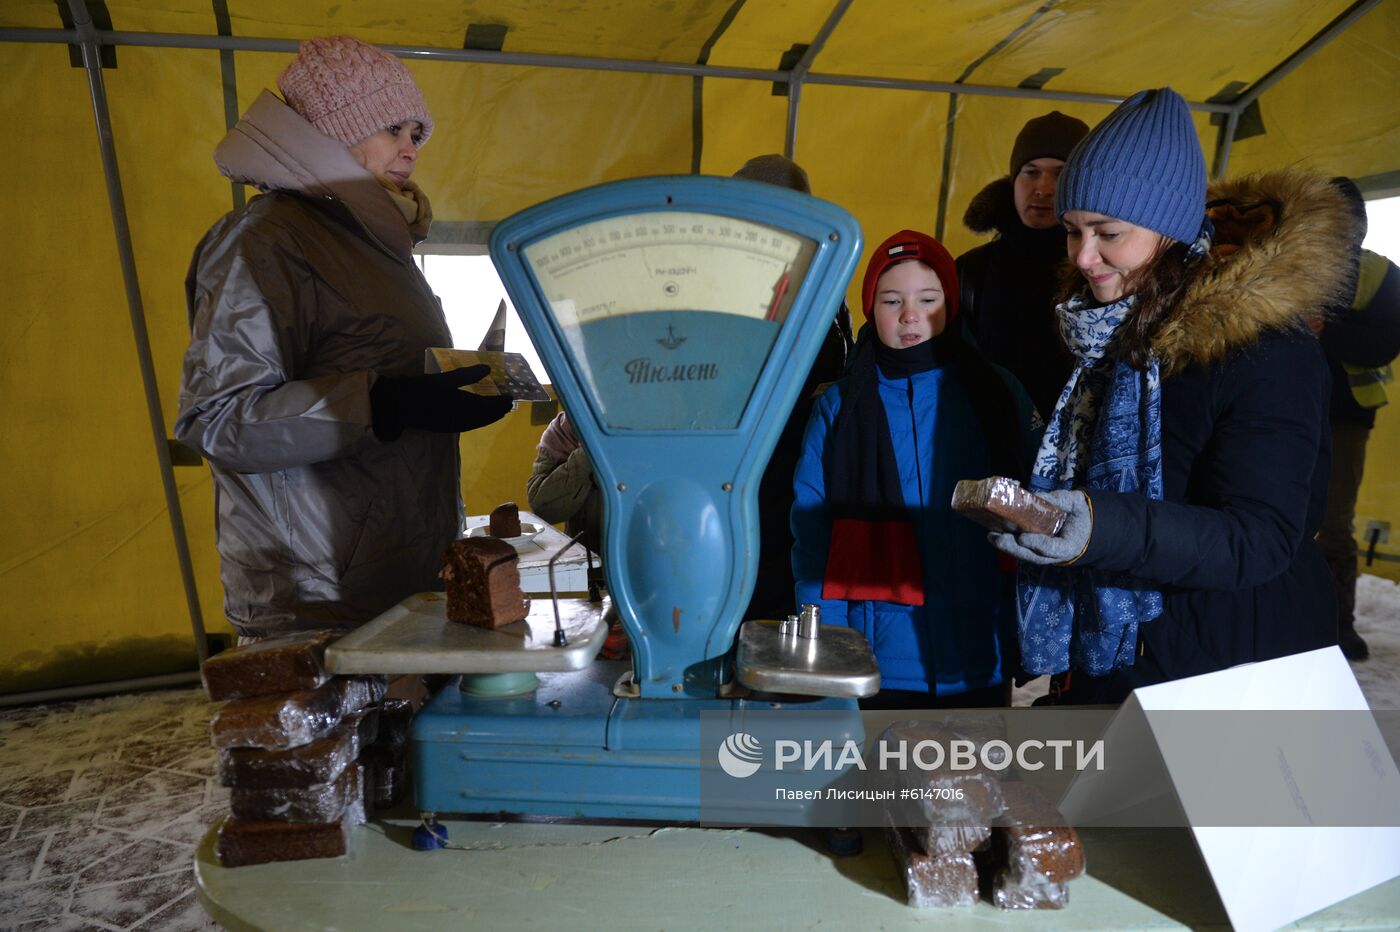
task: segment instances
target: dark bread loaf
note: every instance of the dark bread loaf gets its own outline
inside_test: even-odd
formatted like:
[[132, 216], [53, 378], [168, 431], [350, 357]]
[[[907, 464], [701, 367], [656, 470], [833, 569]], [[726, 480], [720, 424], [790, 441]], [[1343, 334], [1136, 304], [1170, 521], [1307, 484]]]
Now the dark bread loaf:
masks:
[[341, 688], [334, 682], [328, 682], [315, 689], [233, 700], [227, 703], [215, 712], [210, 722], [211, 742], [217, 749], [240, 748], [291, 749], [326, 736], [339, 725], [343, 717]]
[[896, 826], [887, 822], [885, 832], [891, 854], [904, 885], [908, 905], [919, 908], [963, 906], [972, 906], [976, 904], [979, 892], [978, 874], [971, 854], [928, 855], [919, 850], [919, 843], [911, 829]]
[[522, 528], [517, 504], [513, 502], [507, 502], [500, 505], [491, 512], [489, 522], [490, 535], [499, 538], [513, 538], [522, 536]]
[[219, 825], [214, 852], [223, 867], [233, 867], [277, 861], [300, 860], [344, 856], [348, 847], [348, 823], [343, 819], [327, 823], [302, 823], [266, 820], [244, 820], [228, 817]]
[[[935, 721], [912, 720], [892, 723], [881, 734], [879, 740], [886, 747], [912, 749], [926, 741], [946, 751], [934, 768], [935, 755], [929, 754], [927, 765], [906, 769], [892, 768], [882, 771], [883, 788], [895, 790], [895, 802], [885, 807], [895, 824], [912, 829], [922, 851], [929, 854], [950, 851], [949, 846], [969, 842], [975, 848], [986, 838], [985, 829], [1005, 810], [999, 773], [985, 766], [980, 757], [974, 758], [970, 766], [954, 766], [953, 751], [956, 747], [974, 748], [977, 742]], [[913, 791], [910, 799], [904, 790]]]
[[301, 746], [288, 749], [268, 749], [239, 747], [224, 749], [219, 754], [217, 773], [221, 785], [248, 789], [303, 788], [333, 782], [377, 737], [380, 712], [376, 709], [365, 709], [346, 716], [339, 726], [328, 735]]
[[201, 669], [203, 683], [211, 701], [221, 701], [316, 688], [331, 678], [324, 666], [325, 648], [340, 636], [341, 632], [322, 630], [285, 635], [231, 648], [211, 657], [204, 662]]
[[990, 857], [992, 898], [997, 906], [1008, 909], [1059, 909], [1068, 904], [1068, 883], [1083, 873], [1085, 868], [1084, 854], [1076, 832], [1038, 789], [1026, 783], [1008, 782], [1002, 786], [1007, 809], [993, 829]]
[[446, 551], [440, 576], [446, 582], [447, 620], [493, 629], [525, 618], [528, 613], [528, 604], [521, 591], [517, 552], [508, 542], [492, 537], [476, 537], [455, 540]]
[[993, 530], [1000, 531], [1026, 531], [1051, 536], [1058, 533], [1066, 517], [1065, 512], [1041, 497], [1023, 488], [1014, 480], [1003, 477], [992, 477], [982, 480], [960, 480], [955, 487], [951, 505], [954, 510]]
[[344, 768], [339, 777], [332, 782], [299, 788], [269, 788], [265, 789], [233, 788], [230, 793], [230, 808], [235, 819], [251, 821], [270, 820], [293, 822], [332, 822], [342, 818], [351, 802], [361, 797], [362, 791], [359, 765], [351, 765]]

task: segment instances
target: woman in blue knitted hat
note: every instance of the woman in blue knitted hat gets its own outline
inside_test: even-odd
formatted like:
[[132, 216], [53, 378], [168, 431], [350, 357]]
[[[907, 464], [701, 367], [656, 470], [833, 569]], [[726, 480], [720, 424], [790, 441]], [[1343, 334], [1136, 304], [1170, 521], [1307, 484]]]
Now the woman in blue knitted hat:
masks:
[[1136, 687], [1336, 644], [1335, 603], [1326, 565], [1313, 538], [1322, 517], [1328, 474], [1326, 362], [1306, 323], [1344, 287], [1353, 220], [1343, 199], [1325, 178], [1285, 170], [1207, 186], [1204, 161], [1187, 103], [1169, 88], [1139, 92], [1121, 105], [1074, 148], [1059, 179], [1056, 204], [1076, 277], [1056, 313], [1077, 363], [1051, 415], [1030, 482], [1070, 514], [1059, 536], [994, 534], [992, 543], [1021, 560], [1018, 592], [1023, 666], [1030, 673], [1062, 674], [1051, 689], [1067, 702], [1119, 702]]

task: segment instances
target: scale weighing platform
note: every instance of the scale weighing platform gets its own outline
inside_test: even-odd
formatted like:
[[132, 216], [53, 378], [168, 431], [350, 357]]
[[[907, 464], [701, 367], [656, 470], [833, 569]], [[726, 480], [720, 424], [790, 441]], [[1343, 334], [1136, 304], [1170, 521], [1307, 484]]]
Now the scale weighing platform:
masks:
[[853, 630], [803, 620], [739, 623], [755, 584], [758, 559], [757, 491], [761, 476], [860, 255], [862, 235], [854, 218], [835, 205], [774, 186], [735, 179], [685, 176], [636, 179], [601, 185], [543, 203], [501, 222], [491, 237], [491, 255], [594, 468], [605, 499], [603, 562], [610, 599], [631, 640], [632, 662], [599, 662], [605, 604], [561, 598], [555, 640], [552, 600], [538, 597], [519, 636], [434, 621], [431, 601], [390, 610], [441, 636], [413, 658], [349, 663], [333, 646], [327, 660], [335, 672], [450, 672], [464, 674], [461, 688], [445, 688], [420, 711], [412, 730], [416, 805], [425, 812], [698, 821], [701, 771], [717, 767], [715, 748], [700, 748], [700, 714], [720, 712], [740, 727], [749, 708], [855, 713], [856, 699], [879, 691], [879, 674], [868, 644]]

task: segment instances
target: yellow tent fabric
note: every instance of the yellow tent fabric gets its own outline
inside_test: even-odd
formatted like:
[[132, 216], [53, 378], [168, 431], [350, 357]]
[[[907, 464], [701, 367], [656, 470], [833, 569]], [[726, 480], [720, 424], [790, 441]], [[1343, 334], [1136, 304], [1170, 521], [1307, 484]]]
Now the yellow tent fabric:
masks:
[[[1400, 95], [1395, 94], [1400, 37], [1400, 0], [1195, 0], [1169, 5], [1143, 0], [909, 0], [828, 0], [614, 0], [569, 4], [531, 0], [318, 4], [281, 0], [91, 0], [86, 5], [107, 43], [102, 73], [164, 432], [173, 421], [186, 328], [182, 284], [192, 247], [208, 226], [243, 196], [217, 174], [209, 155], [228, 124], [282, 70], [289, 52], [146, 45], [197, 45], [213, 36], [284, 41], [341, 32], [395, 47], [453, 50], [486, 45], [477, 62], [407, 58], [439, 125], [418, 171], [440, 221], [487, 225], [540, 200], [588, 185], [636, 175], [698, 171], [727, 175], [753, 155], [785, 149], [792, 94], [798, 94], [793, 154], [809, 170], [816, 193], [854, 211], [872, 243], [902, 226], [938, 231], [955, 254], [979, 241], [960, 221], [972, 195], [1003, 173], [1013, 135], [1027, 118], [1057, 108], [1093, 123], [1137, 88], [1167, 85], [1221, 112], [1342, 17], [1354, 18], [1341, 33], [1263, 93], [1230, 149], [1230, 173], [1299, 163], [1358, 178], [1366, 190], [1400, 189]], [[11, 130], [0, 144], [0, 170], [6, 173], [4, 247], [7, 314], [0, 316], [0, 424], [4, 424], [0, 516], [0, 694], [193, 669], [193, 636], [145, 398], [85, 69], [70, 58], [69, 1], [12, 0], [0, 5], [1, 104]], [[474, 511], [521, 500], [540, 427], [524, 411], [462, 439], [464, 496]], [[205, 626], [224, 633], [209, 476], [203, 465], [173, 468]], [[1366, 515], [1400, 524], [1400, 418], [1381, 412], [1361, 507]], [[1208, 160], [1217, 157], [1223, 115], [1199, 110], [1196, 123]], [[793, 67], [807, 70], [799, 89], [784, 82]], [[629, 70], [603, 70], [603, 59], [621, 60]], [[1080, 98], [1036, 98], [1037, 88]], [[553, 56], [495, 63], [491, 56]]]

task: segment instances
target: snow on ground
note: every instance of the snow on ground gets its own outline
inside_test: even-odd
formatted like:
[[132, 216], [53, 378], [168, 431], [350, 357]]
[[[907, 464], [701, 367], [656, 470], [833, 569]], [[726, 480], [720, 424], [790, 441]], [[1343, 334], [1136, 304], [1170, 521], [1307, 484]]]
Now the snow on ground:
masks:
[[1352, 669], [1372, 709], [1400, 710], [1400, 583], [1370, 575], [1361, 575], [1358, 582], [1356, 605], [1356, 631], [1367, 641], [1370, 651], [1369, 660], [1352, 664]]

